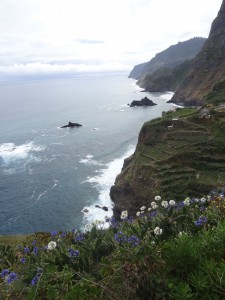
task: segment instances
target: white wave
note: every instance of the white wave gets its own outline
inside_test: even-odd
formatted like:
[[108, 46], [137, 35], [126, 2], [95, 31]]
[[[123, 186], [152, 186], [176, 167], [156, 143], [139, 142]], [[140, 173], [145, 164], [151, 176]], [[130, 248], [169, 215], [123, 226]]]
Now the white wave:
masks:
[[[123, 165], [124, 159], [133, 154], [135, 148], [132, 144], [123, 156], [112, 161], [105, 166], [105, 168], [100, 170], [97, 175], [93, 177], [89, 177], [86, 181], [92, 184], [99, 192], [99, 197], [97, 201], [88, 207], [84, 207], [82, 211], [89, 211], [84, 214], [84, 219], [85, 223], [90, 223], [94, 222], [98, 220], [103, 221], [107, 218], [111, 217], [113, 213], [112, 211], [113, 205], [109, 194], [111, 186], [113, 185], [116, 177], [121, 171]], [[108, 212], [100, 208], [94, 207], [97, 205], [101, 207], [105, 206], [108, 208]]]
[[85, 158], [81, 159], [80, 160], [79, 162], [84, 164], [93, 165], [97, 165], [101, 166], [103, 165], [99, 162], [91, 158], [93, 158], [93, 155], [88, 154]]
[[54, 189], [58, 184], [58, 180], [55, 179], [54, 182], [53, 186], [44, 191], [38, 195], [37, 199], [35, 201], [36, 203], [45, 195], [50, 191]]
[[43, 151], [45, 148], [41, 146], [34, 145], [34, 143], [32, 142], [29, 143], [28, 143], [17, 146], [13, 143], [5, 143], [0, 145], [0, 157], [5, 165], [9, 165], [12, 162], [19, 160], [23, 160], [28, 158], [33, 159], [32, 152], [36, 152]]

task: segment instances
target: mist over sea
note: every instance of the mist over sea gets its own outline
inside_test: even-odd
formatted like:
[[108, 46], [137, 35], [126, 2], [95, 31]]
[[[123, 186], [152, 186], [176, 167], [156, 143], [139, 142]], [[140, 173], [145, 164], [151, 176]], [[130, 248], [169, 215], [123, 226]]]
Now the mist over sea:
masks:
[[[173, 104], [165, 103], [171, 98], [172, 93], [159, 93], [149, 94], [141, 92], [132, 79], [128, 79], [126, 75], [116, 74], [97, 74], [64, 79], [50, 79], [0, 83], [0, 234], [19, 234], [37, 231], [69, 230], [73, 228], [81, 228], [87, 223], [97, 219], [112, 215], [109, 193], [110, 188], [121, 169], [124, 158], [132, 154], [135, 148], [140, 130], [144, 122], [160, 116], [162, 112], [174, 108]], [[139, 100], [146, 96], [159, 105], [152, 107], [130, 108], [127, 104], [134, 100]], [[79, 123], [84, 126], [77, 128], [59, 128], [70, 121]], [[97, 205], [110, 207], [108, 213], [94, 206]], [[84, 215], [81, 211], [86, 207], [90, 213]]]

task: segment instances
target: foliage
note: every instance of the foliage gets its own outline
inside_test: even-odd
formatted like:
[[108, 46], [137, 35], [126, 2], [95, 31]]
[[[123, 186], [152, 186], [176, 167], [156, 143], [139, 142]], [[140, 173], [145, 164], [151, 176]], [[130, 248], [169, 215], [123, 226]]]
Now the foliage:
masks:
[[129, 217], [127, 211], [122, 211], [120, 220], [111, 219], [106, 222], [96, 221], [88, 231], [82, 232], [74, 229], [69, 232], [52, 232], [52, 234], [36, 234], [20, 240], [22, 242], [0, 243], [0, 299], [135, 299], [225, 299], [225, 249], [225, 206], [224, 189], [219, 192], [211, 192], [210, 196], [199, 198], [187, 198], [182, 201], [178, 202], [156, 196], [149, 207], [141, 207], [135, 218]]

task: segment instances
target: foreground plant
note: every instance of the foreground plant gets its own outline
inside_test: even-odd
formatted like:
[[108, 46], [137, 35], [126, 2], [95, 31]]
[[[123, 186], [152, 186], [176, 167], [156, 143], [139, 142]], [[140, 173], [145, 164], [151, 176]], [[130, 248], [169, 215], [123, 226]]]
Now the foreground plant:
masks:
[[213, 193], [209, 196], [200, 198], [186, 198], [179, 202], [169, 199], [162, 199], [158, 194], [149, 207], [142, 206], [138, 211], [136, 217], [130, 217], [127, 211], [121, 212], [121, 219], [116, 221], [113, 217], [106, 225], [100, 220], [91, 225], [92, 229], [86, 232], [75, 230], [60, 232], [52, 232], [52, 234], [35, 234], [19, 244], [0, 244], [0, 299], [162, 299], [225, 299], [225, 280], [223, 275], [225, 271], [225, 220], [225, 203], [223, 193]]

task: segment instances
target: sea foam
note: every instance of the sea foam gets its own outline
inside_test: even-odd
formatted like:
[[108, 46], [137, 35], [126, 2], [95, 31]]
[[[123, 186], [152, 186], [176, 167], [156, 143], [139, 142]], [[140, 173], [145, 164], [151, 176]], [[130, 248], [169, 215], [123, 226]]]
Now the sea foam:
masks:
[[[105, 165], [105, 168], [99, 170], [97, 175], [93, 177], [89, 177], [86, 181], [90, 183], [98, 190], [99, 194], [98, 200], [89, 207], [84, 207], [82, 211], [87, 211], [87, 213], [84, 213], [84, 224], [95, 222], [97, 220], [103, 221], [108, 218], [112, 217], [113, 213], [112, 208], [113, 208], [113, 204], [110, 198], [109, 192], [111, 187], [114, 183], [116, 177], [120, 172], [123, 165], [124, 159], [133, 154], [135, 148], [132, 144], [128, 149], [123, 155], [123, 156], [112, 161]], [[105, 206], [109, 209], [106, 211], [100, 208], [94, 206], [97, 205], [101, 207]]]

